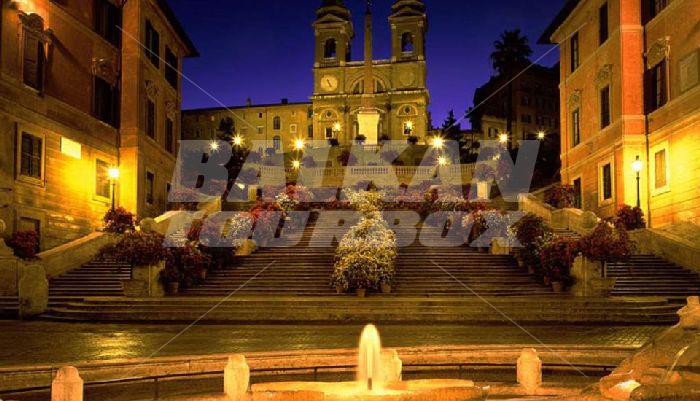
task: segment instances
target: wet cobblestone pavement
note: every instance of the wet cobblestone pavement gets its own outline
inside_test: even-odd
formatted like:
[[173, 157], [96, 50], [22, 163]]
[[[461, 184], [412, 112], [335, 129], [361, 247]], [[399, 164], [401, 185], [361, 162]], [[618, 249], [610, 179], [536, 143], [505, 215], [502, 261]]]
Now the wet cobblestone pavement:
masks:
[[[185, 325], [72, 324], [68, 323], [0, 321], [0, 366], [30, 364], [146, 357], [245, 352], [346, 348], [356, 347], [361, 329], [360, 325], [315, 326], [311, 325], [245, 326], [200, 325], [191, 327], [170, 343], [167, 343], [185, 329]], [[539, 344], [536, 340], [516, 326], [499, 326], [379, 325], [383, 346], [398, 347], [432, 345]], [[603, 326], [525, 326], [528, 332], [545, 344], [618, 345], [639, 347], [666, 328], [658, 326]], [[162, 346], [161, 351], [153, 355]]]

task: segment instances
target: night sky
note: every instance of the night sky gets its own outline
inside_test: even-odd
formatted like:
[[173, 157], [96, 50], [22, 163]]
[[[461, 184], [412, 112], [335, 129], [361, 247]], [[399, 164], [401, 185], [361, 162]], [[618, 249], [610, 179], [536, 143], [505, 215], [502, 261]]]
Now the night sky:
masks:
[[[282, 97], [293, 101], [307, 101], [313, 90], [312, 76], [314, 41], [312, 25], [320, 0], [170, 0], [171, 5], [200, 52], [202, 57], [185, 61], [184, 74], [201, 88], [183, 80], [183, 109], [194, 108], [243, 105], [249, 96], [255, 104], [279, 102]], [[494, 41], [504, 29], [520, 28], [529, 38], [534, 51], [533, 61], [553, 48], [536, 45], [536, 41], [563, 4], [563, 0], [427, 0], [429, 27], [427, 41], [428, 81], [434, 125], [440, 125], [451, 108], [459, 117], [471, 106], [474, 90], [488, 80], [492, 73], [489, 57]], [[374, 58], [390, 58], [390, 34], [387, 20], [393, 0], [374, 0], [375, 31]], [[364, 0], [344, 0], [352, 11], [356, 34], [352, 59], [362, 60]], [[555, 48], [541, 63], [550, 66], [558, 60], [558, 52]]]

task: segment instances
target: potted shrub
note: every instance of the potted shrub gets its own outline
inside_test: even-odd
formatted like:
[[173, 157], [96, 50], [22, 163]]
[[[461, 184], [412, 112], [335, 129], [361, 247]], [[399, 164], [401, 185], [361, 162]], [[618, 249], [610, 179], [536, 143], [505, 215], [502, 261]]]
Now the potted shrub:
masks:
[[133, 297], [148, 296], [160, 296], [165, 293], [160, 278], [160, 274], [165, 268], [166, 250], [163, 246], [164, 238], [161, 234], [151, 232], [147, 233], [140, 231], [126, 234], [114, 249], [116, 259], [126, 262], [132, 266], [132, 279], [122, 281], [125, 295]]
[[376, 272], [376, 263], [366, 256], [358, 253], [347, 256], [345, 261], [346, 267], [346, 273], [348, 280], [348, 286], [356, 291], [357, 297], [364, 298], [368, 289], [372, 289], [377, 287], [378, 279]]
[[571, 270], [578, 251], [578, 245], [577, 241], [564, 238], [559, 238], [548, 243], [543, 246], [540, 255], [544, 276], [550, 282], [555, 293], [561, 293], [565, 285], [569, 285], [571, 281]]
[[418, 143], [419, 139], [417, 136], [412, 135], [407, 138], [407, 143], [410, 145], [415, 145]]
[[515, 237], [522, 247], [516, 253], [516, 258], [520, 266], [524, 268], [527, 258], [531, 263], [534, 258], [532, 256], [533, 252], [539, 254], [539, 251], [534, 251], [542, 242], [543, 238], [550, 236], [553, 231], [547, 226], [542, 218], [532, 213], [528, 213], [512, 226], [515, 233]]
[[161, 278], [165, 287], [166, 295], [175, 295], [179, 293], [180, 284], [184, 278], [184, 274], [178, 267], [168, 263], [166, 263], [166, 267], [161, 273]]
[[575, 202], [575, 194], [573, 186], [565, 185], [556, 185], [545, 192], [545, 202], [555, 208], [560, 209], [569, 208], [573, 206]]
[[29, 231], [18, 231], [13, 233], [7, 244], [9, 246], [13, 249], [15, 256], [22, 259], [27, 260], [35, 259], [39, 249], [39, 237], [36, 231], [31, 230]]
[[104, 231], [113, 233], [122, 234], [126, 232], [134, 231], [135, 227], [134, 219], [134, 215], [121, 207], [116, 208], [116, 209], [108, 211], [103, 218], [104, 226]]
[[364, 135], [360, 134], [355, 137], [355, 139], [356, 143], [361, 145], [365, 143], [367, 139], [368, 138]]
[[620, 229], [629, 230], [627, 231], [633, 230], [642, 229], [646, 228], [646, 222], [644, 218], [644, 214], [641, 208], [637, 207], [632, 208], [631, 206], [625, 205], [617, 212], [615, 222], [615, 226]]
[[591, 280], [590, 285], [600, 295], [607, 296], [614, 287], [616, 280], [615, 278], [608, 278], [606, 272], [606, 267], [608, 263], [621, 262], [628, 258], [632, 251], [632, 244], [625, 230], [613, 227], [609, 222], [603, 221], [592, 231], [580, 240], [580, 247], [583, 257], [599, 266], [595, 269], [600, 271], [600, 278]]

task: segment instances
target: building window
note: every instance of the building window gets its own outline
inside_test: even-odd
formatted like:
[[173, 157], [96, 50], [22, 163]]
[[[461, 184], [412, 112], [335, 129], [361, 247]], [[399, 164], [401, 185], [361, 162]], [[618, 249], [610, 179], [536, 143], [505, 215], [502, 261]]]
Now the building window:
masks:
[[659, 14], [666, 8], [669, 3], [669, 0], [642, 0], [642, 5], [643, 23], [645, 24], [651, 20]]
[[332, 127], [326, 127], [325, 132], [325, 137], [326, 139], [330, 139], [333, 138], [333, 131]]
[[257, 133], [260, 135], [262, 135], [264, 131], [264, 128], [262, 126], [258, 126], [257, 129]]
[[31, 134], [23, 131], [21, 135], [20, 160], [20, 174], [23, 176], [40, 180], [43, 178], [43, 138]]
[[605, 128], [610, 125], [611, 121], [610, 98], [610, 87], [606, 86], [605, 88], [601, 89], [600, 94], [600, 119], [601, 129]]
[[99, 120], [116, 128], [119, 126], [119, 92], [116, 86], [113, 86], [101, 78], [95, 76], [94, 81], [93, 106], [93, 115]]
[[335, 59], [337, 56], [337, 45], [336, 40], [331, 38], [331, 39], [326, 40], [325, 44], [324, 45], [324, 58], [329, 59]]
[[146, 56], [156, 68], [159, 68], [159, 60], [160, 56], [159, 53], [160, 45], [159, 34], [154, 28], [150, 21], [146, 21], [145, 39], [144, 43], [145, 47], [144, 51]]
[[298, 129], [296, 124], [291, 124], [290, 127], [290, 132], [291, 134], [295, 134], [297, 133], [297, 129]]
[[606, 42], [609, 36], [609, 24], [608, 3], [606, 2], [600, 7], [599, 12], [599, 44], [603, 45], [602, 44]]
[[258, 118], [261, 119], [263, 118], [263, 113], [258, 113]]
[[155, 181], [155, 177], [154, 173], [150, 172], [146, 172], [146, 197], [145, 199], [147, 204], [152, 205], [154, 202], [154, 193]]
[[651, 113], [666, 104], [667, 100], [667, 85], [666, 60], [664, 60], [655, 66], [646, 71], [646, 95], [647, 113]]
[[147, 99], [146, 116], [146, 134], [151, 138], [155, 140], [156, 138], [156, 106], [154, 101], [150, 99]]
[[40, 40], [38, 36], [25, 30], [25, 34], [23, 52], [23, 82], [28, 86], [40, 92], [43, 92], [44, 83], [45, 55], [44, 42]]
[[613, 187], [612, 164], [610, 163], [602, 165], [600, 174], [601, 184], [601, 201], [611, 200], [613, 196]]
[[652, 195], [656, 195], [670, 191], [670, 171], [668, 161], [668, 155], [669, 151], [668, 146], [668, 142], [665, 142], [652, 148], [651, 153], [653, 156], [651, 168], [651, 175], [653, 180]]
[[174, 154], [175, 152], [175, 148], [174, 127], [174, 123], [172, 119], [166, 117], [165, 132], [166, 136], [165, 141], [166, 149], [169, 153]]
[[102, 160], [98, 159], [96, 161], [95, 180], [95, 192], [96, 196], [107, 199], [111, 199], [111, 184], [108, 172], [110, 167], [108, 163]]
[[273, 139], [273, 148], [276, 152], [281, 150], [281, 139], [279, 136], [275, 136]]
[[281, 128], [281, 119], [279, 116], [275, 116], [273, 120], [273, 129], [276, 130], [280, 130]]
[[94, 31], [117, 48], [121, 46], [121, 33], [120, 29], [122, 22], [122, 10], [107, 0], [98, 0], [94, 2]]
[[165, 55], [165, 63], [166, 61], [165, 70], [165, 78], [173, 88], [178, 89], [178, 78], [179, 64], [179, 60], [177, 56], [170, 48], [166, 46]]
[[579, 145], [581, 140], [580, 119], [580, 111], [581, 110], [577, 109], [572, 112], [572, 147]]
[[402, 53], [406, 53], [410, 54], [414, 52], [414, 38], [413, 34], [409, 32], [405, 32], [402, 36], [401, 41], [401, 45]]
[[308, 139], [313, 139], [314, 135], [314, 132], [313, 125], [309, 125], [308, 127], [307, 134]]
[[574, 201], [574, 207], [578, 209], [582, 209], [583, 208], [582, 199], [582, 191], [581, 178], [578, 178], [573, 181]]
[[579, 66], [580, 62], [579, 33], [575, 33], [570, 40], [570, 56], [571, 72], [574, 72]]

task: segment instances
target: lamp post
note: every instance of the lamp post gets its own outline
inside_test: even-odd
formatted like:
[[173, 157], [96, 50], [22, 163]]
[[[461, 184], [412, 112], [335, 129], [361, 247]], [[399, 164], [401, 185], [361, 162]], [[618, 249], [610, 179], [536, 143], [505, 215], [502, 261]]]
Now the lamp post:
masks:
[[119, 178], [120, 172], [118, 168], [117, 167], [113, 167], [108, 170], [108, 174], [110, 181], [111, 185], [112, 203], [111, 210], [114, 211], [115, 209], [115, 190], [116, 182]]
[[643, 168], [643, 162], [641, 161], [639, 156], [636, 156], [636, 160], [633, 162], [632, 166], [633, 170], [636, 174], [637, 194], [637, 207], [641, 209], [641, 200], [640, 177], [640, 173]]

